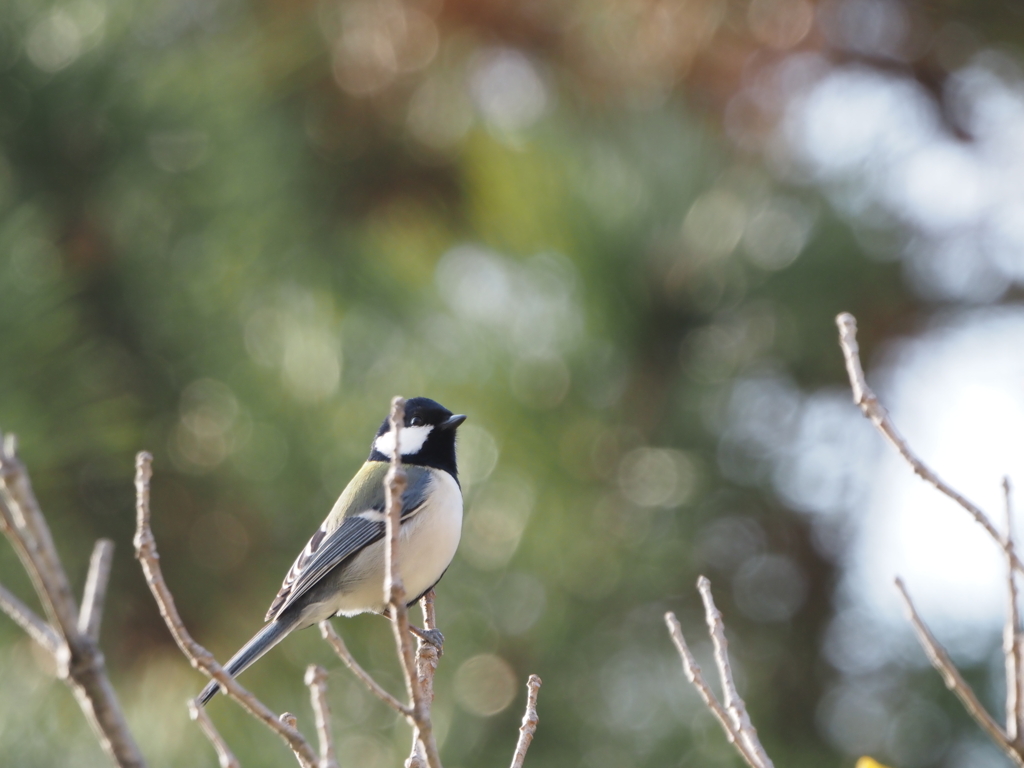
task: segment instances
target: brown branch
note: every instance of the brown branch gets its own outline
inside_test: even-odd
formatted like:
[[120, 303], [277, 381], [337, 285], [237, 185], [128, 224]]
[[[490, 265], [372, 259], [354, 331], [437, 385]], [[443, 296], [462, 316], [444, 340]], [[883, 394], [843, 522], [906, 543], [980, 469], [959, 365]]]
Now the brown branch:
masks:
[[114, 545], [110, 539], [99, 539], [94, 545], [83, 595], [82, 607], [79, 617], [78, 628], [79, 632], [94, 641], [98, 641], [106, 593], [111, 569]]
[[386, 530], [384, 599], [392, 616], [396, 645], [403, 670], [412, 710], [411, 720], [423, 749], [429, 768], [442, 768], [432, 727], [429, 702], [425, 697], [417, 675], [409, 625], [405, 591], [399, 568], [399, 540], [401, 520], [402, 497], [407, 483], [406, 473], [402, 467], [400, 434], [404, 421], [405, 399], [396, 396], [392, 402], [390, 425], [394, 435], [394, 448], [390, 467], [385, 481], [386, 495], [386, 508], [385, 512]]
[[220, 768], [241, 768], [240, 763], [228, 746], [226, 742], [216, 729], [204, 708], [194, 700], [189, 700], [188, 706], [191, 719], [197, 723], [214, 748], [217, 755]]
[[542, 684], [541, 677], [531, 673], [527, 683], [528, 695], [526, 708], [520, 729], [520, 733], [511, 764], [511, 768], [522, 768], [529, 748], [535, 735], [539, 719], [537, 711], [537, 701], [539, 690]]
[[377, 683], [358, 663], [351, 654], [343, 640], [334, 629], [329, 620], [325, 620], [319, 624], [321, 634], [338, 656], [353, 673], [366, 686], [369, 691], [387, 705], [408, 719], [412, 715], [412, 710], [393, 696]]
[[1007, 558], [1007, 589], [1008, 607], [1003, 642], [1006, 682], [1006, 731], [1008, 739], [1020, 748], [1024, 745], [1024, 680], [1024, 636], [1022, 632], [1019, 609], [1019, 597], [1012, 557], [1015, 550], [1011, 485], [1009, 478], [1005, 477], [1003, 483], [1005, 503], [1006, 534], [1003, 542]]
[[168, 629], [180, 649], [192, 666], [220, 684], [221, 690], [238, 703], [250, 714], [279, 736], [295, 754], [303, 768], [315, 768], [317, 760], [314, 750], [291, 721], [280, 719], [265, 705], [224, 670], [209, 651], [195, 641], [185, 627], [176, 608], [173, 597], [162, 575], [156, 544], [150, 525], [150, 486], [152, 456], [141, 451], [136, 458], [137, 527], [134, 541], [136, 557], [140, 562], [148, 585]]
[[57, 665], [57, 674], [70, 688], [103, 749], [115, 764], [122, 767], [144, 768], [145, 761], [128, 727], [115, 692], [107, 675], [104, 658], [94, 638], [79, 630], [79, 611], [48, 526], [32, 489], [27, 470], [17, 456], [17, 442], [13, 435], [7, 435], [0, 443], [0, 530], [10, 541], [37, 594], [49, 621], [48, 632], [41, 631], [42, 620], [18, 601], [6, 599], [4, 609], [38, 642], [52, 652]]
[[970, 686], [962, 676], [943, 647], [938, 642], [918, 614], [901, 579], [896, 577], [895, 584], [902, 597], [908, 617], [930, 662], [939, 673], [948, 689], [953, 691], [969, 714], [994, 742], [1019, 766], [1024, 766], [1024, 758], [1009, 738], [983, 706]]
[[[856, 335], [857, 329], [856, 320], [850, 313], [842, 313], [835, 318], [839, 331], [839, 342], [843, 352], [855, 404], [859, 406], [864, 414], [896, 449], [917, 475], [958, 504], [972, 516], [1002, 548], [1004, 538], [981, 509], [946, 483], [914, 454], [905, 440], [896, 429], [887, 411], [867, 384], [860, 358]], [[1010, 551], [1009, 556], [1014, 568], [1024, 572], [1024, 564], [1015, 552]]]
[[327, 671], [319, 665], [312, 664], [307, 667], [304, 681], [310, 692], [320, 750], [320, 759], [317, 768], [338, 768], [336, 757], [333, 737], [330, 725], [330, 711], [327, 699]]
[[698, 580], [697, 585], [705, 607], [706, 621], [714, 650], [714, 655], [723, 690], [723, 705], [729, 715], [739, 739], [756, 762], [758, 768], [773, 768], [773, 764], [759, 741], [756, 730], [749, 717], [743, 699], [739, 695], [735, 685], [728, 655], [728, 644], [724, 631], [724, 621], [714, 602], [710, 587], [710, 581], [702, 575]]
[[744, 742], [739, 736], [729, 715], [718, 701], [703, 675], [701, 669], [689, 648], [682, 633], [681, 627], [674, 613], [670, 612], [665, 614], [666, 623], [683, 665], [684, 673], [689, 681], [695, 688], [709, 710], [715, 715], [726, 734], [727, 738], [751, 768], [760, 768], [755, 758], [751, 755]]

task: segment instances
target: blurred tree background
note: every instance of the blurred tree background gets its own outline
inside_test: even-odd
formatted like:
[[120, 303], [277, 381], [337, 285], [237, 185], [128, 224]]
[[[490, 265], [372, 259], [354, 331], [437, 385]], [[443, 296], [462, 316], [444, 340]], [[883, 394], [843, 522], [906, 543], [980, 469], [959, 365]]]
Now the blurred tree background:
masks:
[[[362, 460], [392, 395], [427, 395], [470, 417], [459, 438], [467, 517], [459, 555], [438, 590], [439, 623], [447, 638], [434, 705], [446, 766], [500, 764], [511, 754], [528, 672], [542, 675], [541, 726], [528, 765], [609, 768], [736, 765], [738, 760], [683, 678], [660, 616], [670, 608], [691, 628], [702, 622], [694, 578], [707, 572], [724, 611], [754, 720], [777, 766], [850, 765], [861, 752], [911, 767], [1001, 765], [913, 651], [850, 664], [885, 638], [860, 634], [840, 607], [852, 522], [834, 509], [854, 508], [844, 448], [860, 441], [879, 451], [848, 403], [832, 317], [844, 309], [858, 315], [867, 352], [972, 307], [1017, 304], [1024, 267], [1024, 83], [1020, 5], [880, 0], [623, 0], [528, 2], [441, 0], [57, 0], [4, 0], [0, 27], [0, 427], [16, 434], [71, 576], [82, 579], [93, 538], [108, 535], [118, 543], [102, 644], [140, 745], [154, 765], [215, 765], [215, 758], [183, 705], [204, 683], [172, 645], [131, 556], [133, 453], [144, 448], [155, 453], [154, 524], [170, 585], [195, 636], [224, 659], [253, 633], [289, 564]], [[7, 766], [106, 765], [72, 698], [17, 628], [0, 619], [0, 751]], [[407, 728], [353, 682], [312, 630], [292, 637], [243, 677], [264, 700], [312, 725], [301, 672], [309, 661], [327, 663], [342, 766], [398, 766], [408, 746]], [[210, 711], [247, 768], [290, 765], [292, 755], [235, 707], [216, 700]], [[394, 687], [401, 684], [384, 620], [362, 617], [336, 622], [360, 660]], [[28, 597], [28, 584], [9, 548], [0, 546], [0, 580]], [[980, 652], [971, 673], [994, 703], [1001, 686]]]

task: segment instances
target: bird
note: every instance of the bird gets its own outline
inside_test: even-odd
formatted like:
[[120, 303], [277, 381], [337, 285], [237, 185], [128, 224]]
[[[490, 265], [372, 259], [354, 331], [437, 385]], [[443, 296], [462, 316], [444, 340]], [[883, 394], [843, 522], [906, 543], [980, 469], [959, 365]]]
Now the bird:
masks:
[[[385, 613], [384, 583], [385, 567], [385, 478], [395, 450], [395, 435], [386, 417], [372, 441], [369, 457], [344, 489], [329, 514], [294, 561], [266, 615], [265, 624], [225, 665], [225, 671], [236, 677], [294, 630], [310, 627], [335, 615], [352, 616], [368, 612]], [[408, 594], [418, 596], [408, 604], [412, 605], [437, 584], [453, 559], [461, 537], [463, 501], [456, 460], [456, 431], [467, 416], [453, 413], [430, 398], [418, 397], [405, 401], [404, 425], [399, 431], [401, 459], [407, 474], [407, 487], [401, 498], [401, 521], [398, 565]], [[204, 707], [221, 687], [213, 680], [196, 698]]]

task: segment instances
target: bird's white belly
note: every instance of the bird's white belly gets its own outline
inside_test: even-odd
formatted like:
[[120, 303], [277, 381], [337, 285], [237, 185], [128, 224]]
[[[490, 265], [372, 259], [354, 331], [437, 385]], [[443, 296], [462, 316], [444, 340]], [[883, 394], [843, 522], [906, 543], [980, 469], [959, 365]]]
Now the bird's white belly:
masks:
[[[429, 493], [430, 501], [413, 516], [402, 524], [399, 543], [399, 566], [408, 600], [414, 599], [434, 585], [438, 581], [453, 559], [461, 537], [463, 502], [461, 490], [453, 477], [446, 472], [440, 471], [433, 476], [433, 487]], [[363, 549], [346, 570], [346, 580], [351, 586], [330, 603], [328, 616], [334, 614], [350, 616], [366, 612], [381, 612], [386, 604], [384, 597], [384, 565], [385, 541], [381, 540]]]

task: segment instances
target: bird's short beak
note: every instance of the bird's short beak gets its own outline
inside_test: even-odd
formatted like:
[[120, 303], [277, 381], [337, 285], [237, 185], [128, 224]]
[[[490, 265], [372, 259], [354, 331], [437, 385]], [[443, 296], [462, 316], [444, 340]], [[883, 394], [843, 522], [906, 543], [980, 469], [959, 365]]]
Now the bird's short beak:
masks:
[[443, 422], [438, 426], [443, 430], [451, 430], [456, 428], [462, 424], [468, 416], [459, 414], [461, 415], [454, 415], [450, 417], [444, 422]]

